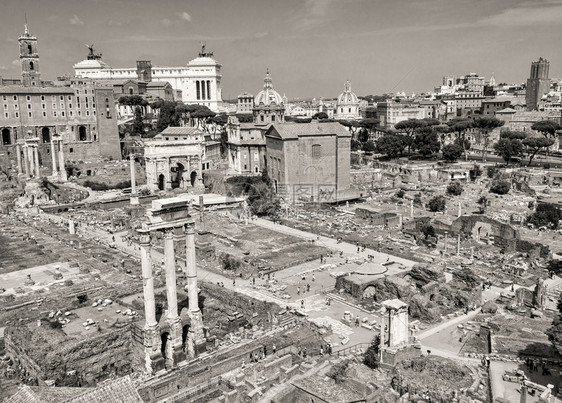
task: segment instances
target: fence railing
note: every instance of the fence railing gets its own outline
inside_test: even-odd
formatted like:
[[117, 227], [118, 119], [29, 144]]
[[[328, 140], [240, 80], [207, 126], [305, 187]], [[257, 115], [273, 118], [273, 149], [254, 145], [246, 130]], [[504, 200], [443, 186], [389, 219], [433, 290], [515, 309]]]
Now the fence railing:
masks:
[[224, 383], [228, 387], [232, 390], [232, 386], [229, 381], [223, 380], [221, 376], [218, 376], [207, 381], [192, 388], [188, 389], [173, 396], [164, 400], [165, 403], [170, 403], [190, 401], [189, 399], [202, 394]]
[[370, 345], [370, 343], [359, 343], [352, 346], [333, 352], [333, 354], [341, 357], [342, 356], [348, 355], [350, 353], [355, 353], [364, 352]]

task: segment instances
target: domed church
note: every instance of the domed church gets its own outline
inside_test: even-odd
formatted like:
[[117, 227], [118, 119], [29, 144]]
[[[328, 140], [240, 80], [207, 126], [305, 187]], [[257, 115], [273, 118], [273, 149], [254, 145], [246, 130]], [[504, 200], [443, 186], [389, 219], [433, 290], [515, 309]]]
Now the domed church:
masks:
[[351, 85], [348, 79], [344, 87], [344, 92], [339, 95], [337, 99], [335, 119], [357, 119], [360, 117], [359, 110], [359, 102], [358, 98], [355, 93], [351, 92]]
[[264, 125], [276, 122], [282, 122], [284, 118], [285, 107], [283, 97], [278, 92], [273, 89], [272, 80], [267, 69], [263, 90], [254, 97], [254, 106], [253, 110], [254, 122], [257, 125]]

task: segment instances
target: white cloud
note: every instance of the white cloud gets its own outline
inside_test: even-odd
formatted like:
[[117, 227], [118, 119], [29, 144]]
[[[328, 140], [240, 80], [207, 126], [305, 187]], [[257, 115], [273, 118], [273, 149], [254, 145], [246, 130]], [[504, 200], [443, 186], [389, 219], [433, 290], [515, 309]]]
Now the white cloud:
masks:
[[75, 13], [69, 20], [71, 25], [76, 25], [80, 26], [84, 25], [84, 23]]
[[290, 20], [295, 23], [295, 27], [300, 30], [307, 30], [320, 25], [330, 19], [327, 14], [330, 8], [335, 2], [337, 0], [306, 0], [304, 4], [304, 10], [299, 10], [299, 14]]
[[160, 19], [162, 20], [160, 21], [162, 25], [166, 26], [170, 26], [172, 23], [173, 22], [169, 19], [165, 18], [164, 19]]
[[191, 15], [184, 11], [185, 12], [178, 12], [177, 14], [180, 18], [181, 19], [186, 21], [191, 22], [192, 19]]

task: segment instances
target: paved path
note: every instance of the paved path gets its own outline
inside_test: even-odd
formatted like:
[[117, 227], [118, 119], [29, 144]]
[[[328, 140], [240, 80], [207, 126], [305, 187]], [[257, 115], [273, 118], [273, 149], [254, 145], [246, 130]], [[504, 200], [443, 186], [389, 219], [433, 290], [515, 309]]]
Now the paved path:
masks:
[[481, 312], [481, 308], [477, 308], [477, 309], [473, 311], [469, 311], [468, 314], [464, 314], [453, 318], [438, 325], [432, 328], [426, 330], [417, 334], [418, 339], [422, 340], [449, 327], [450, 326], [458, 324], [468, 320]]
[[279, 232], [294, 236], [311, 241], [313, 241], [318, 245], [352, 256], [360, 256], [365, 258], [369, 255], [375, 256], [374, 262], [379, 263], [383, 263], [388, 261], [387, 259], [404, 265], [410, 267], [417, 263], [413, 261], [399, 257], [380, 252], [370, 249], [366, 249], [363, 252], [357, 253], [357, 246], [347, 242], [342, 242], [338, 243], [336, 239], [300, 230], [280, 224], [276, 224], [271, 221], [259, 218], [257, 218], [251, 222], [253, 224]]

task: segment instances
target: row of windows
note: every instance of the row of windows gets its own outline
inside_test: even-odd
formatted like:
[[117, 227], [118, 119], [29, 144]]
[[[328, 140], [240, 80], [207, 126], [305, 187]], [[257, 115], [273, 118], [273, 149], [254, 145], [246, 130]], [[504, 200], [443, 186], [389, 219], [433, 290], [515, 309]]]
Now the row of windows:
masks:
[[[18, 101], [18, 96], [16, 95], [11, 96], [3, 95], [2, 98], [3, 101], [7, 101], [9, 97], [15, 101]], [[57, 100], [57, 96], [53, 95], [51, 97], [51, 101], [55, 102]], [[26, 99], [27, 101], [31, 101], [31, 97], [30, 95], [26, 95]], [[41, 96], [41, 101], [45, 101], [46, 100], [46, 96], [42, 95]], [[60, 101], [64, 101], [64, 96], [62, 95], [58, 97]], [[68, 101], [72, 101], [72, 97], [70, 94], [68, 97]], [[77, 96], [77, 102], [80, 102], [80, 98], [81, 97]], [[95, 97], [92, 97], [92, 102], [96, 103], [95, 102]], [[88, 100], [88, 97], [85, 97], [85, 101], [87, 104]], [[85, 90], [85, 93], [87, 93], [87, 90]], [[77, 91], [77, 94], [79, 94], [79, 91]]]
[[[9, 108], [9, 104], [3, 104], [3, 107], [6, 112]], [[18, 110], [19, 109], [19, 105], [17, 104], [13, 104], [13, 108], [14, 110]], [[60, 103], [60, 109], [64, 110], [65, 109], [65, 105], [64, 103]], [[31, 104], [27, 104], [27, 109], [29, 110], [33, 109]], [[46, 105], [47, 104], [43, 103], [41, 105], [41, 109], [46, 109]], [[57, 109], [57, 105], [58, 104], [54, 103], [52, 105], [52, 109]], [[72, 105], [70, 102], [68, 105], [68, 109], [72, 109]], [[85, 103], [85, 109], [89, 109], [89, 105]], [[77, 109], [80, 109], [82, 105], [78, 104], [77, 105]], [[95, 109], [95, 104], [93, 104], [91, 109]]]
[[[65, 111], [60, 111], [60, 113], [57, 113], [57, 111], [52, 111], [52, 117], [65, 117], [66, 115]], [[85, 111], [85, 116], [96, 116], [96, 112], [92, 110], [92, 114], [90, 114], [90, 111]], [[10, 112], [4, 112], [4, 118], [6, 119], [10, 119], [11, 115], [10, 116]], [[20, 117], [19, 112], [14, 112], [14, 116], [15, 118], [19, 118]], [[28, 112], [28, 117], [31, 118], [33, 117], [33, 112], [29, 111]], [[71, 117], [75, 116], [74, 113], [73, 111], [69, 111], [69, 116]], [[82, 115], [82, 111], [77, 111], [77, 115], [76, 116], [81, 117]], [[42, 115], [43, 117], [47, 117], [47, 112], [43, 110]]]

